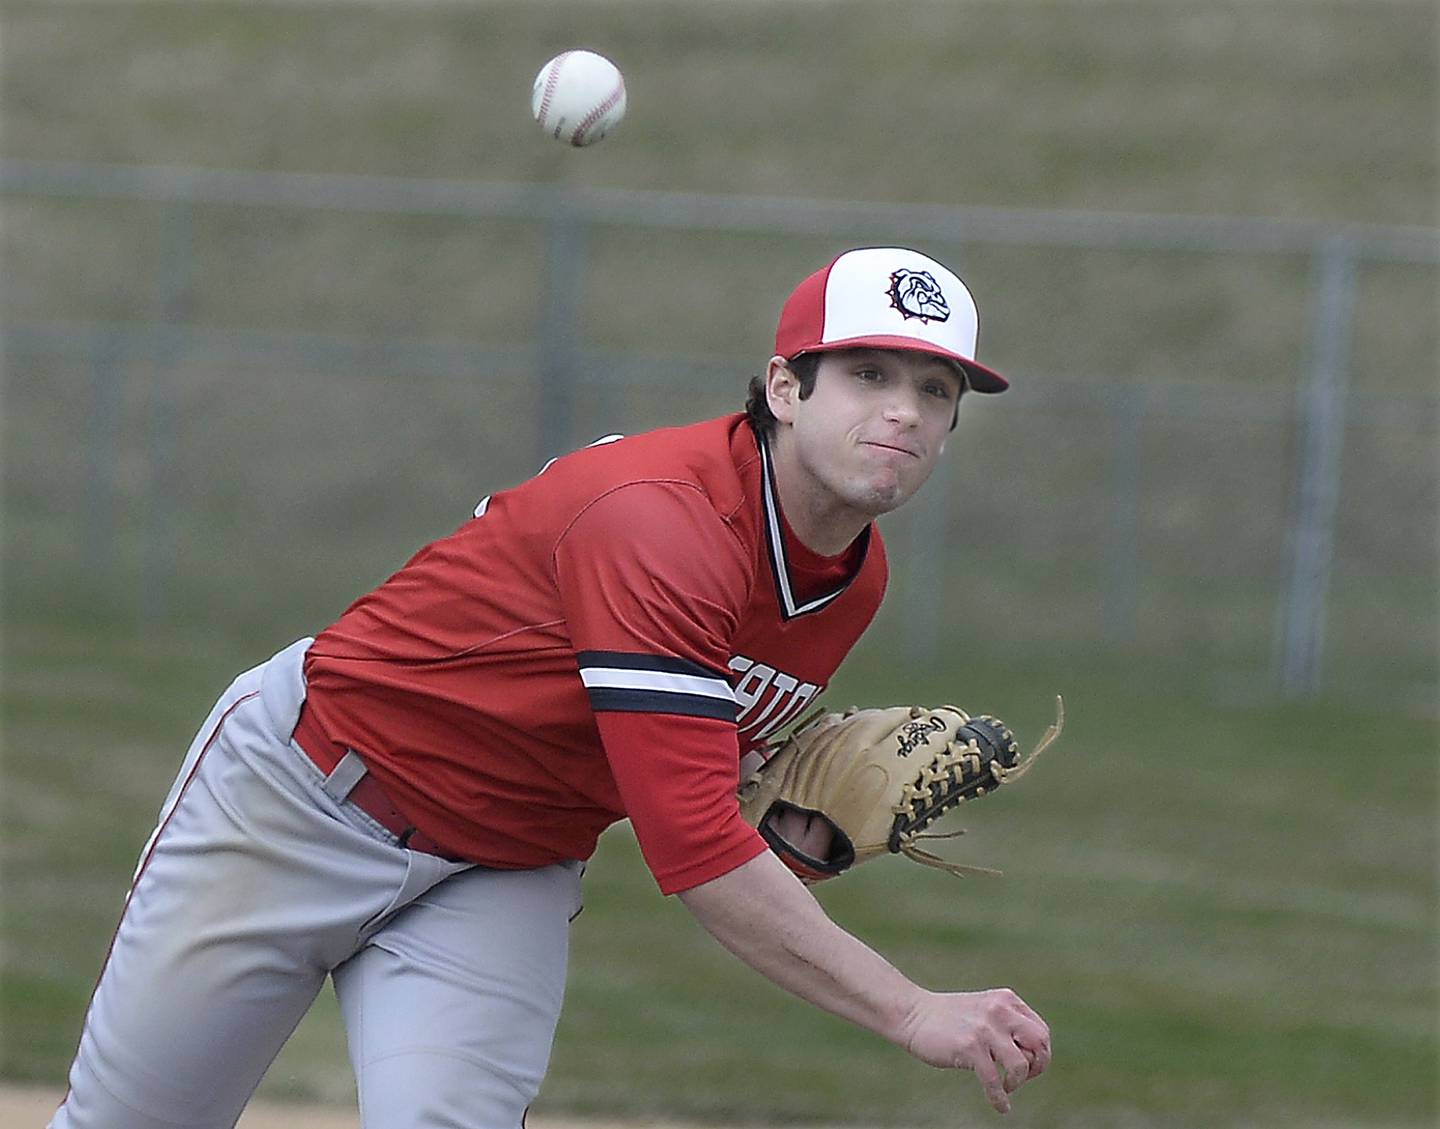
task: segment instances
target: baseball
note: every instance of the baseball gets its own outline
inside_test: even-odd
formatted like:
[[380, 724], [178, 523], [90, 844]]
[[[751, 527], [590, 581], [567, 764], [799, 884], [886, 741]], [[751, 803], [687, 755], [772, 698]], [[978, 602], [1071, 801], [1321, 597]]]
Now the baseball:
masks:
[[576, 147], [588, 146], [603, 139], [623, 118], [626, 108], [626, 92], [623, 76], [615, 64], [603, 56], [587, 50], [572, 50], [560, 54], [545, 64], [535, 78], [532, 93], [532, 112], [535, 119], [550, 136]]

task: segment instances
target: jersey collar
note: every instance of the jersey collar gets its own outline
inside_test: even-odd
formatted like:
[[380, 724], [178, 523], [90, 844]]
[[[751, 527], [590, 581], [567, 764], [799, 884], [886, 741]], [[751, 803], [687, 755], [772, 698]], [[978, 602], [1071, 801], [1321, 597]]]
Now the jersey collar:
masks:
[[856, 566], [849, 576], [833, 590], [802, 603], [797, 601], [793, 572], [786, 551], [777, 489], [774, 480], [774, 471], [767, 438], [758, 432], [756, 436], [762, 464], [762, 506], [766, 543], [782, 619], [786, 621], [822, 610], [842, 594], [860, 573], [868, 556], [872, 526], [867, 525], [861, 534], [861, 549]]

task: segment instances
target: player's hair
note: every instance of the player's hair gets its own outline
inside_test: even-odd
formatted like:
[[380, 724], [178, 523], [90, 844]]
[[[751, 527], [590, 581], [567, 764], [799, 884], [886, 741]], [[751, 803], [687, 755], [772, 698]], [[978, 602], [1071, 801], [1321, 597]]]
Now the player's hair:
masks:
[[[772, 436], [778, 422], [767, 403], [765, 374], [753, 375], [749, 383], [745, 411], [751, 425], [757, 434], [767, 437]], [[797, 376], [800, 400], [808, 399], [814, 390], [821, 354], [809, 353], [786, 360], [787, 367]]]

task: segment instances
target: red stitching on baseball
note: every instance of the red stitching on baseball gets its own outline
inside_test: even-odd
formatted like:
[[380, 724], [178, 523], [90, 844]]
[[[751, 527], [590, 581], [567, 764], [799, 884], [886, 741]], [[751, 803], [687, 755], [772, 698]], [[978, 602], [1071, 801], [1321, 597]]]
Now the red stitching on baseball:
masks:
[[591, 110], [579, 124], [572, 135], [571, 144], [580, 144], [586, 131], [615, 106], [624, 95], [625, 91], [623, 79], [604, 101]]
[[547, 120], [547, 115], [554, 92], [558, 86], [560, 73], [564, 61], [574, 52], [566, 51], [554, 59], [546, 80], [539, 113], [539, 119], [548, 130], [550, 126]]

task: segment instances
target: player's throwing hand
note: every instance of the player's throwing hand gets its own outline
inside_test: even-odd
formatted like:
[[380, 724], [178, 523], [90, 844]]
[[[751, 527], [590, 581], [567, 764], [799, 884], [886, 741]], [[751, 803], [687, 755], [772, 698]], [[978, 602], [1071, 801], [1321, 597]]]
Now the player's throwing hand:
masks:
[[1051, 1059], [1051, 1030], [1042, 1018], [1008, 987], [967, 993], [925, 993], [907, 1020], [904, 1045], [910, 1053], [932, 1066], [971, 1069], [976, 1073], [992, 1106], [1002, 1114], [1011, 1111], [1010, 1094], [1046, 1069]]

